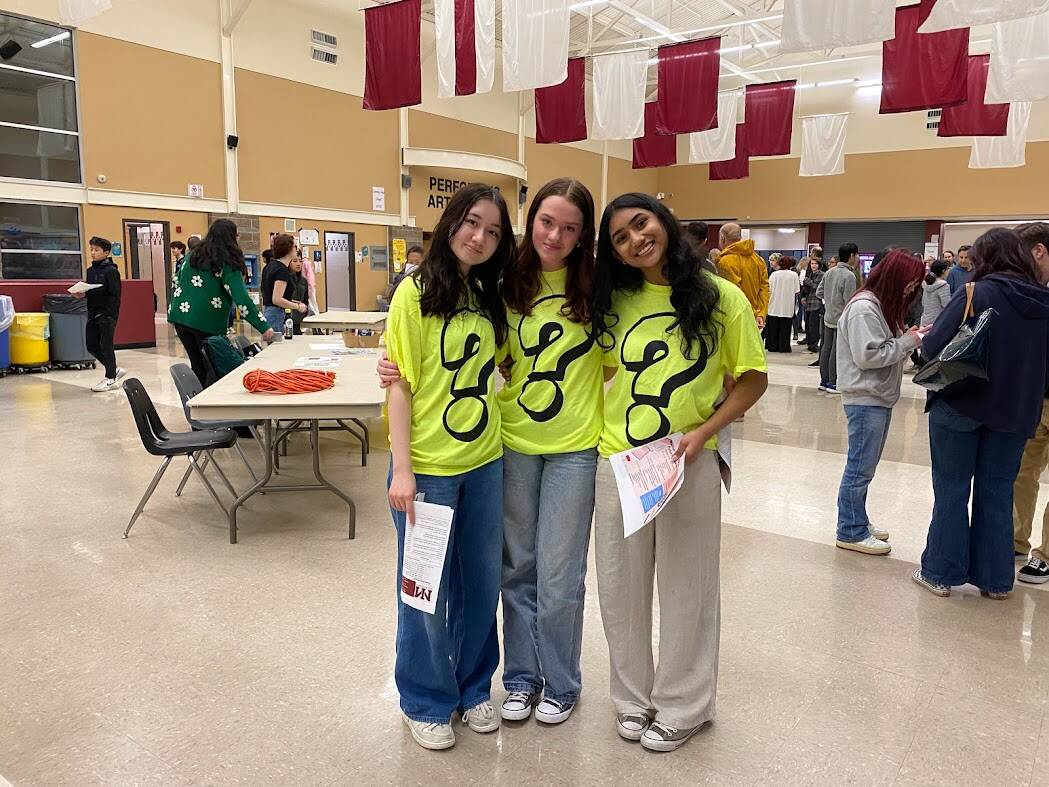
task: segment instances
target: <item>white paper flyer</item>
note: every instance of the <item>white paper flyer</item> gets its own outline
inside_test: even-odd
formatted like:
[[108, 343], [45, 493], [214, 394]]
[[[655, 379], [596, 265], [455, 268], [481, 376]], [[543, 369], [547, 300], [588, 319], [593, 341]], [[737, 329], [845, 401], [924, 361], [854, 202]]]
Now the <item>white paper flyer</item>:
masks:
[[406, 605], [430, 614], [435, 613], [454, 513], [450, 507], [420, 502], [414, 502], [415, 524], [406, 523], [403, 553], [401, 587], [401, 599]]
[[623, 513], [624, 537], [628, 537], [650, 523], [668, 503], [682, 486], [685, 470], [685, 460], [683, 456], [675, 462], [673, 457], [683, 437], [680, 432], [612, 456], [609, 460], [615, 474]]

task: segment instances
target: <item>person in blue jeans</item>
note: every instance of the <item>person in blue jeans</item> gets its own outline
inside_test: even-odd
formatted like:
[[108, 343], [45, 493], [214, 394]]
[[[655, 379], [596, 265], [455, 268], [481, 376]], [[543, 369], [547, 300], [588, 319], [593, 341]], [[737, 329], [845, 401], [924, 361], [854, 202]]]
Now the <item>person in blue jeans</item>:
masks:
[[[403, 376], [390, 387], [388, 413], [392, 461], [388, 482], [388, 496], [398, 540], [397, 584], [398, 612], [395, 676], [403, 718], [415, 741], [425, 749], [447, 749], [456, 743], [450, 719], [456, 712], [475, 733], [496, 731], [501, 721], [490, 701], [491, 681], [499, 660], [496, 614], [499, 599], [503, 534], [503, 448], [494, 381], [497, 349], [506, 342], [507, 326], [499, 287], [501, 272], [514, 254], [514, 234], [505, 201], [495, 187], [473, 183], [455, 193], [435, 229], [430, 251], [419, 271], [399, 286], [391, 302], [386, 337], [388, 354]], [[454, 514], [434, 615], [404, 604], [400, 597], [406, 530], [415, 526], [415, 501], [420, 493], [427, 503], [452, 507]]]
[[924, 264], [907, 250], [893, 250], [873, 271], [866, 283], [846, 305], [838, 321], [836, 357], [839, 390], [848, 422], [848, 455], [838, 494], [836, 547], [871, 555], [887, 555], [891, 550], [888, 531], [871, 524], [866, 505], [868, 491], [883, 453], [891, 421], [892, 408], [900, 398], [904, 362], [923, 342], [917, 327], [903, 333], [907, 311], [920, 292], [919, 287], [925, 274]]
[[1032, 247], [1049, 239], [1035, 227], [1026, 224], [1015, 231], [996, 227], [979, 238], [968, 252], [974, 264], [971, 282], [958, 290], [925, 339], [925, 356], [935, 359], [965, 321], [971, 323], [987, 309], [993, 309], [986, 345], [986, 380], [968, 378], [931, 395], [928, 404], [934, 504], [928, 535], [920, 566], [911, 576], [916, 583], [938, 596], [949, 597], [952, 587], [972, 583], [987, 597], [1005, 600], [1013, 586], [1013, 488], [1027, 440], [1036, 433], [1049, 377], [1049, 289], [1049, 263], [1035, 262]]

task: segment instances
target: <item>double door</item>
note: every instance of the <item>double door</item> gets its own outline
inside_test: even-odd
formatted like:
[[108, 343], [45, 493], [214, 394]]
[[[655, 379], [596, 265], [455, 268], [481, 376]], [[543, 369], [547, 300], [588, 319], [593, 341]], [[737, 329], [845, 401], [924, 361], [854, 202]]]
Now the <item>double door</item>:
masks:
[[324, 232], [325, 260], [326, 306], [328, 310], [343, 310], [352, 311], [356, 309], [355, 266], [355, 238], [354, 233]]
[[171, 267], [169, 222], [141, 220], [125, 220], [124, 224], [128, 266], [127, 274], [130, 279], [152, 280], [154, 296], [154, 312], [166, 315], [170, 295], [173, 272]]

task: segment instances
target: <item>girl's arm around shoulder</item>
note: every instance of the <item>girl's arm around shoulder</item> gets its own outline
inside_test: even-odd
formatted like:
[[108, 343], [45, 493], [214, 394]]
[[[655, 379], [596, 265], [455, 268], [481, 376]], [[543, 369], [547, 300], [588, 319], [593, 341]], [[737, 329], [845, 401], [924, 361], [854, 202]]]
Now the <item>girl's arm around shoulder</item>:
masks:
[[409, 524], [414, 524], [414, 501], [416, 493], [416, 486], [411, 457], [411, 421], [412, 393], [406, 381], [402, 379], [390, 386], [388, 406], [388, 416], [391, 441], [392, 465], [392, 477], [388, 494], [390, 505], [394, 510], [406, 512]]

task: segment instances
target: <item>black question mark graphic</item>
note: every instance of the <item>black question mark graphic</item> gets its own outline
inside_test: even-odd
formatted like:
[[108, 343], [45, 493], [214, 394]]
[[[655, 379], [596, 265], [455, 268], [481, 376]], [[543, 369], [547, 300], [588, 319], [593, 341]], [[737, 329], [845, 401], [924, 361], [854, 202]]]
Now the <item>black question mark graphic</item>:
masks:
[[[443, 324], [441, 336], [441, 362], [443, 367], [454, 374], [449, 390], [452, 400], [445, 409], [442, 420], [445, 430], [454, 438], [462, 442], [472, 442], [483, 434], [489, 422], [489, 413], [484, 397], [488, 394], [490, 380], [496, 365], [494, 355], [485, 362], [480, 371], [477, 383], [471, 386], [458, 387], [459, 376], [465, 365], [480, 353], [481, 337], [474, 333], [468, 333], [464, 344], [462, 357], [456, 360], [449, 360], [446, 351], [446, 338], [449, 325], [460, 313], [474, 311], [467, 308], [459, 308]], [[476, 401], [481, 405], [481, 409], [477, 424], [469, 429], [461, 432], [453, 428], [449, 423], [451, 412], [457, 405], [465, 401]]]

